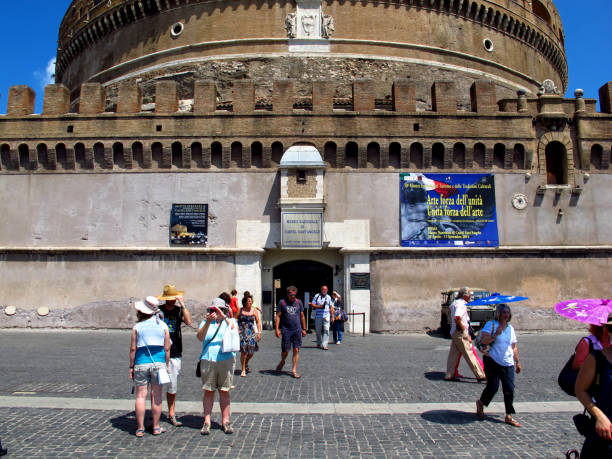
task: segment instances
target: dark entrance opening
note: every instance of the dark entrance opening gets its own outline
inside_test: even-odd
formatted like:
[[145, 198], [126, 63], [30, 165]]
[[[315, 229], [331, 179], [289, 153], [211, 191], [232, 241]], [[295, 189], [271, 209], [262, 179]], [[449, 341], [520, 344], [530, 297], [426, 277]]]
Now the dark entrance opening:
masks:
[[[304, 303], [305, 309], [307, 305], [304, 301], [306, 291], [310, 293], [310, 300], [319, 292], [322, 285], [328, 286], [330, 295], [333, 288], [333, 271], [332, 267], [319, 262], [307, 260], [298, 260], [277, 265], [273, 270], [273, 278], [281, 280], [281, 288], [276, 289], [276, 303], [286, 296], [286, 287], [293, 285], [298, 289], [298, 298]], [[308, 328], [314, 330], [314, 320], [307, 318]], [[308, 316], [310, 311], [306, 308], [305, 312]]]

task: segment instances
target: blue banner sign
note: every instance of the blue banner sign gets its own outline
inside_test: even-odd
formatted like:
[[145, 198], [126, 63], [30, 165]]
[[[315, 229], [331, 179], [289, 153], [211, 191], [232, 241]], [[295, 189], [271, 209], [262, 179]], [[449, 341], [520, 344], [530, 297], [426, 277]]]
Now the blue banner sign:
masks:
[[494, 178], [493, 174], [440, 174], [409, 173], [400, 175], [400, 229], [401, 245], [407, 247], [495, 247], [499, 245], [496, 214]]

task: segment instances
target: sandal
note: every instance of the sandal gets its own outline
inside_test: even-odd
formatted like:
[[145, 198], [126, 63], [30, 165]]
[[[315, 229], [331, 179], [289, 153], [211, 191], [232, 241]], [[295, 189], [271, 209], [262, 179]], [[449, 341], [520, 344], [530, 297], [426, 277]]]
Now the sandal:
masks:
[[247, 364], [245, 369], [247, 374], [251, 372], [250, 368]]
[[165, 431], [166, 430], [161, 427], [154, 427], [152, 433], [155, 436], [160, 435], [165, 432]]
[[204, 423], [200, 431], [201, 435], [209, 435], [210, 433], [210, 424]]
[[276, 371], [278, 372], [282, 371], [283, 366], [284, 368], [285, 361], [281, 361], [276, 367]]
[[476, 409], [477, 407], [476, 413], [479, 419], [483, 420], [485, 419], [484, 408], [483, 403], [479, 400], [477, 400], [476, 403]]
[[242, 371], [240, 375], [240, 377], [244, 377], [242, 378], [246, 377], [246, 372], [244, 371]]
[[504, 422], [512, 426], [517, 427], [521, 427], [521, 424], [510, 416], [507, 416]]
[[234, 433], [234, 431], [230, 423], [231, 422], [227, 422], [223, 424], [222, 428], [225, 434], [229, 435]]
[[295, 379], [299, 379], [301, 378], [301, 374], [300, 376], [297, 372], [293, 372], [292, 375], [293, 378]]
[[177, 420], [176, 416], [169, 416], [168, 421], [171, 424], [176, 427], [179, 427], [183, 425], [183, 423]]
[[143, 437], [144, 435], [145, 430], [143, 429], [137, 429], [135, 433], [135, 436], [139, 438]]

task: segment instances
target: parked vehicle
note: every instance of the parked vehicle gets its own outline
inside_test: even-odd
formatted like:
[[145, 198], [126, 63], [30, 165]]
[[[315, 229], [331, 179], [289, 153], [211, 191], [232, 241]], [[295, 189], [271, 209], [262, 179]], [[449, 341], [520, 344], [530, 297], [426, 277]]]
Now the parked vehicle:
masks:
[[[441, 292], [442, 296], [440, 329], [445, 336], [450, 336], [451, 323], [450, 310], [450, 304], [454, 301], [460, 288], [452, 288]], [[468, 306], [468, 312], [470, 319], [470, 326], [476, 331], [483, 327], [486, 322], [493, 319], [495, 312], [495, 305]], [[492, 294], [487, 290], [476, 288], [469, 288], [473, 293], [473, 300], [490, 296]]]

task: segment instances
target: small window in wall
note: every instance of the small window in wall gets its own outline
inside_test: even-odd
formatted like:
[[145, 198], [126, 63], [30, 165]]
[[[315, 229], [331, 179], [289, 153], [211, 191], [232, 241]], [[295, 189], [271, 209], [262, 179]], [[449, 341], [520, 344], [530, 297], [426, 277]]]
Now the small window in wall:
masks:
[[567, 179], [566, 148], [562, 143], [555, 141], [548, 143], [545, 150], [546, 164], [547, 184], [556, 185], [567, 184]]
[[401, 167], [401, 145], [395, 142], [390, 144], [389, 149], [389, 168], [398, 169]]
[[306, 183], [307, 179], [305, 170], [297, 170], [297, 182], [300, 183]]
[[603, 169], [603, 149], [601, 145], [596, 144], [592, 146], [591, 151], [591, 165], [594, 169], [599, 170]]
[[358, 145], [354, 142], [350, 142], [346, 144], [345, 151], [345, 167], [354, 169], [358, 169]]
[[548, 24], [551, 25], [551, 18], [550, 14], [546, 8], [543, 3], [542, 3], [538, 0], [532, 0], [533, 9], [533, 13], [538, 17], [543, 20]]
[[222, 164], [222, 147], [221, 143], [217, 142], [214, 142], [211, 146], [211, 166], [214, 168], [220, 169], [223, 167]]
[[415, 143], [410, 145], [410, 168], [419, 169], [423, 168], [423, 146], [419, 143]]
[[324, 147], [324, 160], [326, 164], [330, 167], [335, 168], [336, 166], [337, 147], [336, 143], [332, 142], [327, 142]]
[[253, 142], [251, 146], [251, 167], [256, 168], [263, 168], [263, 145], [259, 142]]
[[284, 148], [282, 143], [280, 142], [274, 142], [271, 146], [272, 151], [271, 152], [271, 163], [273, 167], [277, 167], [280, 163], [281, 160], [284, 153]]
[[465, 145], [462, 143], [456, 143], [453, 148], [453, 168], [457, 169], [461, 169], [465, 167]]
[[432, 167], [435, 169], [444, 169], [444, 161], [445, 149], [444, 145], [440, 143], [435, 143], [432, 148]]
[[506, 148], [503, 144], [499, 144], [499, 143], [494, 145], [493, 166], [495, 168], [504, 169], [505, 163]]
[[521, 144], [517, 144], [514, 146], [513, 161], [513, 169], [524, 169], [525, 167], [525, 150], [523, 145]]

